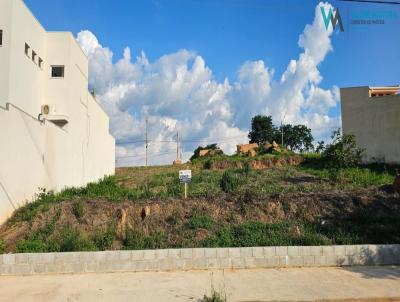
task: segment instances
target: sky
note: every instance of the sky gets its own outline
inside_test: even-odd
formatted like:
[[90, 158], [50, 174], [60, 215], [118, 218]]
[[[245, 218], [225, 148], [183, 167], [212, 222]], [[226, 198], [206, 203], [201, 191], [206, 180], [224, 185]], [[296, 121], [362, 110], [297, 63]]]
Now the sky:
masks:
[[[28, 6], [46, 29], [53, 31], [71, 31], [89, 57], [90, 86], [95, 88], [98, 102], [110, 117], [110, 129], [117, 141], [116, 160], [119, 166], [144, 164], [144, 147], [145, 119], [149, 120], [149, 164], [170, 164], [176, 157], [175, 135], [179, 130], [182, 143], [180, 149], [184, 160], [188, 159], [196, 146], [217, 142], [226, 153], [234, 153], [236, 143], [246, 143], [252, 116], [259, 114], [271, 114], [275, 123], [305, 124], [312, 129], [315, 139], [328, 141], [331, 131], [341, 126], [339, 87], [399, 85], [400, 81], [400, 5], [353, 3], [345, 1], [251, 0], [164, 0], [119, 1], [93, 0], [25, 0]], [[334, 30], [331, 23], [325, 28], [321, 7], [328, 13], [330, 8], [339, 9], [344, 28], [342, 33], [338, 27]], [[352, 24], [356, 20], [383, 20], [383, 24]]]

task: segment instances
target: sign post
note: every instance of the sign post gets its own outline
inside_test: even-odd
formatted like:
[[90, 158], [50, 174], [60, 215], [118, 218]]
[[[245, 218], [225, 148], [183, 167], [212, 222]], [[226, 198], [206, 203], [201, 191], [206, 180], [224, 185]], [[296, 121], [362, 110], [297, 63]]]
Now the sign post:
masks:
[[179, 173], [179, 177], [180, 183], [183, 183], [184, 185], [184, 198], [187, 199], [188, 187], [188, 185], [191, 181], [192, 175], [191, 170], [180, 170]]

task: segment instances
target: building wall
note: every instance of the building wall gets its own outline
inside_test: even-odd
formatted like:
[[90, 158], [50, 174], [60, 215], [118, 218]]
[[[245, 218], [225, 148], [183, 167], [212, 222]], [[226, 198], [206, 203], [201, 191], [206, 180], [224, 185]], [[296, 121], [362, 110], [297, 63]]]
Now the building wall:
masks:
[[359, 147], [364, 148], [365, 152], [364, 160], [366, 163], [375, 162], [384, 162], [392, 164], [400, 164], [400, 95], [376, 97], [369, 97], [369, 87], [356, 87], [354, 88], [345, 88], [341, 89], [341, 103], [343, 132], [347, 134], [351, 133], [355, 134]]
[[10, 13], [12, 10], [12, 1], [6, 1], [0, 4], [0, 27], [3, 31], [3, 44], [0, 48], [0, 108], [5, 107], [8, 99], [9, 88], [9, 73], [10, 57], [11, 25], [11, 17]]
[[[109, 133], [109, 119], [88, 91], [88, 60], [70, 32], [46, 32], [21, 0], [1, 0], [0, 5], [0, 28], [4, 32], [3, 45], [0, 49], [0, 90], [0, 223], [6, 220], [15, 209], [27, 202], [32, 201], [35, 195], [40, 192], [39, 188], [57, 191], [73, 186], [83, 186], [89, 182], [97, 181], [106, 175], [114, 175], [115, 161], [115, 140]], [[68, 116], [69, 123], [62, 128], [47, 120], [39, 121], [38, 116], [44, 103], [53, 107], [56, 115]], [[25, 54], [25, 42], [45, 61], [41, 68]], [[65, 77], [60, 79], [51, 78], [51, 65], [65, 65]]]

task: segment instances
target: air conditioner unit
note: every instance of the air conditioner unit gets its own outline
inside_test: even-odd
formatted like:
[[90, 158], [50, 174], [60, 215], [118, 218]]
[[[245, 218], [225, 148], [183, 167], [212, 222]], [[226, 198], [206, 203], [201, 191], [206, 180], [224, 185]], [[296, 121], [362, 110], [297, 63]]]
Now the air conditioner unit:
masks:
[[56, 112], [54, 106], [48, 105], [42, 105], [41, 108], [41, 114], [44, 115], [54, 115]]

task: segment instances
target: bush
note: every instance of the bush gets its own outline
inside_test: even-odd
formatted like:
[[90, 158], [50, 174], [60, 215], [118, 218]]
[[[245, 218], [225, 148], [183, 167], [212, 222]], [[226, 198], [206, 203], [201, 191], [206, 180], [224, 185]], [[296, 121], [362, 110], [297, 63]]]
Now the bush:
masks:
[[77, 219], [79, 219], [83, 217], [84, 213], [84, 205], [83, 201], [79, 200], [74, 203], [72, 207], [73, 213]]
[[357, 166], [361, 161], [364, 150], [357, 147], [355, 136], [352, 134], [341, 134], [340, 129], [335, 131], [334, 131], [332, 135], [333, 143], [329, 145], [325, 149], [322, 154], [322, 158], [328, 167], [335, 168], [345, 168]]
[[222, 176], [221, 180], [220, 181], [220, 188], [226, 193], [231, 193], [236, 190], [236, 189], [239, 185], [239, 181], [238, 177], [231, 172], [227, 171], [225, 171]]
[[0, 254], [3, 254], [5, 252], [5, 248], [6, 249], [4, 240], [0, 239]]
[[34, 253], [47, 252], [48, 250], [47, 246], [45, 242], [39, 239], [23, 239], [25, 240], [18, 241], [16, 245], [16, 249], [15, 252], [18, 253]]

